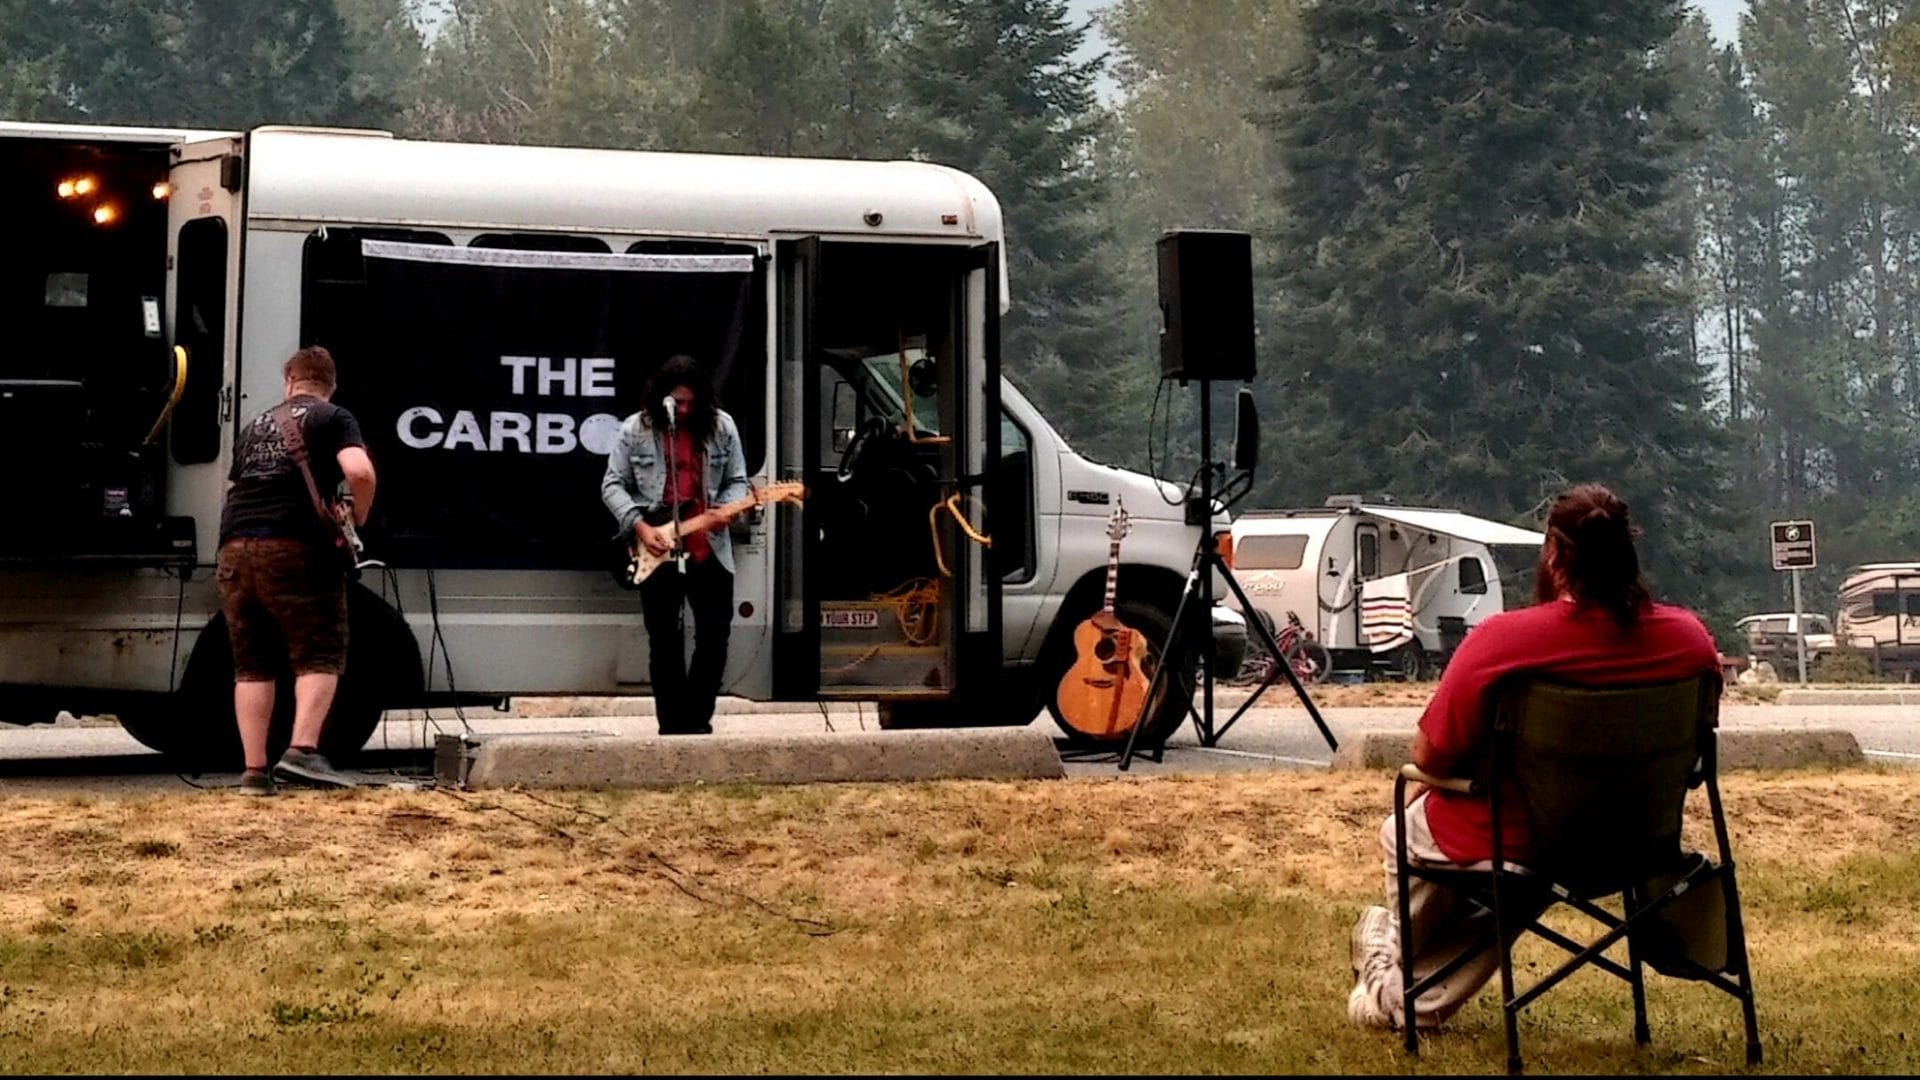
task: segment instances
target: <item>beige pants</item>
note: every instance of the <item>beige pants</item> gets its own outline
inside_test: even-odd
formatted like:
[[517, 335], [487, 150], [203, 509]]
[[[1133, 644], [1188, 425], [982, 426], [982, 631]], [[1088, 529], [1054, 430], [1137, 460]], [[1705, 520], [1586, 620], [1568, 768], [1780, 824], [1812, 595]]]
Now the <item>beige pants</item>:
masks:
[[[1360, 971], [1349, 1001], [1350, 1020], [1365, 1026], [1399, 1029], [1405, 1016], [1398, 920], [1398, 896], [1395, 821], [1390, 814], [1379, 831], [1384, 857], [1386, 902], [1383, 916], [1376, 907], [1363, 914], [1355, 932], [1356, 958]], [[1415, 981], [1441, 968], [1491, 935], [1492, 913], [1476, 908], [1454, 891], [1414, 877], [1409, 883]], [[1423, 1030], [1438, 1026], [1461, 1008], [1499, 971], [1499, 951], [1485, 948], [1443, 981], [1423, 992], [1416, 1001], [1416, 1025]], [[1427, 799], [1423, 794], [1406, 810], [1409, 861], [1415, 865], [1456, 866], [1434, 843], [1426, 815]]]

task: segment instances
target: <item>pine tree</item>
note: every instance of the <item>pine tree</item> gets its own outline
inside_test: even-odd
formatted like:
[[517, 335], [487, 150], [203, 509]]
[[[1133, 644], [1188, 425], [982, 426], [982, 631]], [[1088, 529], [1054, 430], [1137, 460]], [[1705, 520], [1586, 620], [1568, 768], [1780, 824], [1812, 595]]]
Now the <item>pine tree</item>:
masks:
[[1704, 550], [1725, 498], [1701, 372], [1686, 356], [1687, 301], [1671, 284], [1689, 240], [1665, 212], [1676, 161], [1673, 87], [1652, 56], [1681, 23], [1678, 0], [1624, 0], [1603, 4], [1495, 0], [1466, 6], [1413, 0], [1327, 0], [1304, 9], [1305, 60], [1281, 80], [1286, 97], [1273, 128], [1287, 176], [1282, 193], [1289, 216], [1275, 238], [1284, 308], [1275, 343], [1300, 371], [1293, 392], [1315, 397], [1317, 445], [1299, 447], [1294, 456], [1325, 463], [1328, 487], [1450, 504], [1508, 520], [1526, 520], [1569, 483], [1596, 479], [1616, 486], [1647, 524], [1651, 561], [1672, 592], [1704, 589], [1710, 561]]
[[1117, 284], [1110, 259], [1109, 180], [1099, 169], [1098, 148], [1108, 124], [1093, 90], [1102, 60], [1075, 61], [1087, 29], [1070, 23], [1065, 0], [912, 0], [906, 9], [902, 59], [906, 124], [915, 156], [963, 170], [983, 181], [999, 198], [1004, 216], [1012, 308], [1002, 327], [1003, 368], [1079, 449], [1115, 463], [1137, 461], [1145, 450], [1144, 424], [1156, 373], [1149, 342], [1128, 341], [1120, 331]]
[[0, 0], [0, 114], [10, 119], [32, 121], [69, 120], [78, 114], [72, 99], [70, 42], [77, 31], [71, 4], [31, 0]]
[[885, 113], [898, 96], [896, 67], [885, 32], [897, 8], [890, 0], [834, 0], [806, 4], [767, 0], [727, 0], [720, 33], [698, 66], [697, 128], [702, 149], [794, 156], [876, 157], [902, 152]]

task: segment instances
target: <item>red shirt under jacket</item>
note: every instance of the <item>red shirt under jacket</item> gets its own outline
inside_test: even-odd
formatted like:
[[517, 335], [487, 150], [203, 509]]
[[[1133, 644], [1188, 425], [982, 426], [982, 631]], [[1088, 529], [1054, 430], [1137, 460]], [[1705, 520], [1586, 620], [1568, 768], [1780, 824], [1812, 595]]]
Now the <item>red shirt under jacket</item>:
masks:
[[[705, 494], [706, 473], [704, 452], [689, 432], [682, 430], [677, 432], [672, 442], [676, 487], [669, 500], [682, 506], [683, 521], [707, 509]], [[694, 530], [683, 537], [684, 548], [693, 562], [703, 562], [712, 555], [711, 541], [705, 530]]]
[[[1560, 600], [1495, 615], [1476, 626], [1457, 649], [1420, 721], [1421, 730], [1438, 753], [1458, 763], [1449, 772], [1466, 777], [1482, 766], [1492, 735], [1492, 688], [1505, 676], [1524, 671], [1586, 686], [1632, 685], [1677, 680], [1719, 670], [1718, 650], [1699, 618], [1685, 608], [1656, 603], [1631, 629], [1623, 629], [1605, 611]], [[1426, 812], [1435, 844], [1455, 863], [1468, 864], [1492, 858], [1491, 800], [1442, 790], [1428, 792]], [[1531, 849], [1525, 812], [1516, 790], [1502, 790], [1505, 857], [1524, 862]]]

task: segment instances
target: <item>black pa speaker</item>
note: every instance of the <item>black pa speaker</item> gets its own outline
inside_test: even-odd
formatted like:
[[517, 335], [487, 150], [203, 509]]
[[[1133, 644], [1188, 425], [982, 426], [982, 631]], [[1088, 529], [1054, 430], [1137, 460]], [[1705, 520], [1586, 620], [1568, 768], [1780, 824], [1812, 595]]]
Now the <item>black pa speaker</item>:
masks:
[[1175, 230], [1162, 235], [1157, 244], [1158, 290], [1163, 322], [1160, 339], [1162, 377], [1190, 381], [1250, 381], [1255, 375], [1251, 242], [1249, 233], [1223, 230]]

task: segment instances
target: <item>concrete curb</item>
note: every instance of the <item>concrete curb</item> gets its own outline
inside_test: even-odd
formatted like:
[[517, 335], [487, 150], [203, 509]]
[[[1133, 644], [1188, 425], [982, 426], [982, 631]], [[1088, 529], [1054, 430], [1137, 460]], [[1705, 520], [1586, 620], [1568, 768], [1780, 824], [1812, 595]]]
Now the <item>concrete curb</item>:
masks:
[[[1761, 730], [1724, 730], [1719, 733], [1719, 766], [1722, 771], [1740, 769], [1785, 769], [1820, 766], [1837, 767], [1865, 765], [1867, 759], [1854, 733], [1836, 729], [1765, 729]], [[1412, 734], [1371, 732], [1346, 741], [1336, 753], [1331, 766], [1336, 769], [1397, 769], [1411, 758]]]
[[[465, 749], [464, 783], [470, 789], [530, 788], [555, 789], [661, 788], [693, 783], [747, 783], [782, 784], [969, 779], [1039, 779], [1064, 777], [1065, 769], [1052, 738], [1029, 727], [947, 730], [792, 734], [768, 736], [733, 735], [691, 736], [507, 735], [474, 739]], [[443, 759], [438, 770], [446, 778], [449, 767]]]
[[1844, 690], [1787, 689], [1780, 692], [1775, 704], [1788, 706], [1920, 706], [1920, 689], [1878, 689]]
[[[654, 698], [644, 695], [597, 696], [593, 695], [532, 695], [513, 697], [509, 708], [503, 712], [484, 707], [467, 709], [470, 715], [498, 718], [530, 718], [651, 717], [657, 714]], [[715, 715], [827, 714], [835, 718], [862, 714], [877, 719], [880, 707], [875, 701], [761, 702], [735, 697], [720, 697], [715, 704]], [[1221, 689], [1215, 696], [1216, 708], [1235, 708], [1250, 695], [1244, 688]], [[416, 722], [427, 718], [429, 710], [388, 710], [387, 719]], [[1297, 707], [1289, 689], [1284, 699], [1271, 689], [1263, 697], [1262, 702]], [[448, 706], [430, 710], [435, 718], [444, 720], [454, 712]]]

